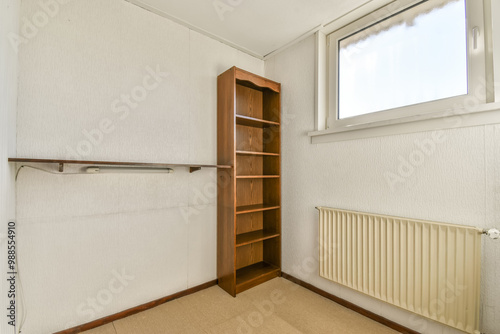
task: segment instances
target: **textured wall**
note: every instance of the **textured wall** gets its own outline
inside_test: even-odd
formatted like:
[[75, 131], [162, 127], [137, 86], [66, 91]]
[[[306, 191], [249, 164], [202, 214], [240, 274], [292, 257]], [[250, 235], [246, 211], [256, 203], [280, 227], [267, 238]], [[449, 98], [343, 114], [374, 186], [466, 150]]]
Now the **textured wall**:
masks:
[[[15, 202], [14, 165], [7, 162], [8, 156], [15, 156], [15, 145], [16, 143], [15, 132], [17, 92], [17, 80], [18, 58], [17, 54], [9, 42], [9, 38], [17, 33], [18, 29], [19, 9], [19, 2], [16, 0], [0, 0], [0, 114], [0, 271], [3, 278], [7, 271], [7, 241], [5, 237], [7, 232], [7, 223], [14, 220], [15, 216]], [[2, 279], [0, 285], [0, 304], [1, 312], [0, 333], [10, 334], [14, 332], [14, 328], [7, 324], [6, 316], [7, 302], [7, 293], [8, 287], [6, 279]]]
[[[298, 277], [316, 286], [408, 327], [430, 334], [455, 333], [452, 329], [439, 325], [320, 278], [318, 274], [318, 239], [316, 206], [324, 206], [483, 227], [500, 226], [500, 125], [471, 127], [444, 131], [438, 141], [437, 133], [428, 132], [315, 145], [311, 144], [306, 132], [314, 130], [314, 38], [312, 37], [266, 61], [266, 76], [282, 83], [283, 127], [283, 271]], [[500, 288], [497, 283], [500, 276], [500, 243], [484, 238], [483, 243], [482, 316], [483, 332], [490, 334], [499, 334], [498, 321], [500, 317]], [[387, 177], [388, 173], [397, 174], [401, 164], [422, 152], [418, 143], [431, 142], [421, 164], [403, 173], [404, 177], [392, 186]]]
[[[48, 158], [74, 158], [78, 156], [85, 159], [193, 163], [216, 163], [216, 76], [233, 65], [263, 75], [264, 62], [121, 0], [74, 0], [52, 8], [53, 15], [20, 48], [18, 135], [17, 155], [21, 157]], [[52, 175], [29, 169], [22, 170], [17, 185], [17, 209], [23, 281], [28, 315], [24, 329], [26, 333], [47, 333], [90, 321], [200, 284], [216, 278], [216, 223], [215, 170], [204, 170], [190, 175], [185, 168], [178, 168], [173, 175]], [[37, 0], [22, 1], [21, 30], [29, 33], [29, 22], [43, 16]], [[77, 167], [70, 167], [67, 172], [78, 172]], [[152, 76], [157, 68], [163, 73]], [[42, 166], [53, 171], [55, 166]]]
[[[492, 28], [496, 32], [500, 31], [500, 1], [496, 0], [491, 0]], [[500, 42], [500, 33], [496, 33], [492, 35], [493, 50], [493, 54], [497, 55], [497, 59], [500, 58]], [[494, 77], [496, 82], [500, 82], [500, 61], [497, 61], [494, 65]], [[495, 91], [496, 101], [500, 103], [500, 84], [496, 84]]]

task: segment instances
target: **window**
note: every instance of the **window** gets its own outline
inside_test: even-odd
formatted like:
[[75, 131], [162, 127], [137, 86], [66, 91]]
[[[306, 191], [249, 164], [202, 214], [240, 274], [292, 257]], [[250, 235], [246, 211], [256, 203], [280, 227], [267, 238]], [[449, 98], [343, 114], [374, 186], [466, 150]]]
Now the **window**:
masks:
[[487, 103], [487, 83], [485, 72], [485, 35], [482, 0], [431, 0], [425, 1], [399, 0], [357, 20], [327, 35], [326, 61], [328, 69], [326, 100], [326, 128], [341, 131], [351, 128], [373, 127], [378, 124], [383, 125], [409, 122], [416, 119], [435, 118], [436, 113], [466, 105], [472, 98], [476, 105]]
[[381, 22], [357, 32], [338, 41], [338, 118], [340, 119], [457, 96], [466, 95], [468, 91], [467, 82], [467, 37], [465, 0], [447, 2], [441, 6], [428, 9], [420, 4], [404, 11]]

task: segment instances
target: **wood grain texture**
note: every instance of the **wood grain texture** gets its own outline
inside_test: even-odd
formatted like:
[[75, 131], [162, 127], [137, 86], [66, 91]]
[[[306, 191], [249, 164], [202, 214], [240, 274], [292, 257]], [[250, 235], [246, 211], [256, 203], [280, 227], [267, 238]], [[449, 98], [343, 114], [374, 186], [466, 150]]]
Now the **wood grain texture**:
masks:
[[[264, 203], [273, 203], [280, 206], [280, 209], [266, 212], [264, 216], [266, 220], [265, 228], [273, 228], [277, 231], [281, 231], [282, 218], [281, 213], [281, 178], [270, 180], [264, 180]], [[267, 152], [275, 152], [280, 154], [276, 157], [265, 157], [266, 161], [264, 168], [265, 175], [271, 172], [281, 174], [281, 127], [276, 126], [264, 128], [264, 150]], [[263, 92], [264, 113], [264, 117], [269, 120], [281, 123], [281, 94], [267, 90]], [[281, 234], [276, 238], [264, 241], [264, 252], [263, 256], [265, 261], [281, 268], [282, 256], [282, 237]], [[275, 225], [271, 226], [271, 219]], [[279, 91], [281, 91], [281, 85], [279, 84]]]
[[263, 91], [263, 117], [265, 120], [277, 123], [281, 123], [281, 99], [280, 94], [267, 90]]
[[263, 260], [267, 263], [271, 264], [279, 268], [281, 267], [281, 238], [279, 234], [276, 238], [271, 238], [263, 241], [263, 246], [264, 244], [263, 251], [264, 249], [263, 256]]
[[129, 309], [113, 315], [109, 316], [84, 324], [69, 329], [63, 330], [53, 334], [75, 334], [79, 333], [95, 328], [99, 327], [117, 320], [125, 318], [132, 315], [155, 307], [178, 298], [180, 298], [197, 292], [208, 288], [217, 285], [217, 279], [189, 289], [188, 289], [166, 297]]
[[238, 179], [236, 188], [237, 206], [249, 206], [254, 205], [263, 204], [264, 190], [264, 180], [260, 179]]
[[297, 278], [286, 273], [282, 273], [282, 277], [311, 291], [335, 302], [336, 303], [354, 311], [364, 316], [382, 324], [403, 334], [422, 334], [394, 322], [386, 318], [380, 316], [343, 299], [331, 294]]
[[238, 179], [273, 179], [278, 178], [281, 176], [279, 175], [240, 175], [235, 177]]
[[269, 210], [262, 212], [263, 216], [263, 228], [264, 230], [268, 230], [277, 231], [281, 233], [281, 211], [279, 208], [275, 210]]
[[236, 176], [245, 175], [260, 175], [264, 174], [264, 157], [262, 156], [238, 155], [237, 154], [236, 161]]
[[236, 247], [239, 247], [253, 243], [277, 237], [281, 234], [275, 231], [257, 230], [259, 231], [255, 231], [237, 235], [236, 242]]
[[281, 85], [278, 83], [263, 77], [254, 74], [244, 70], [234, 67], [233, 68], [235, 71], [235, 75], [237, 80], [247, 82], [254, 88], [266, 88], [272, 90], [277, 93], [280, 93], [281, 89]]
[[279, 126], [279, 124], [280, 123], [267, 120], [259, 119], [257, 118], [240, 115], [236, 115], [236, 124], [241, 125], [255, 127], [261, 128], [265, 128], [275, 126]]
[[276, 178], [272, 179], [264, 179], [262, 180], [263, 184], [263, 203], [265, 204], [272, 205], [281, 206], [281, 183], [279, 178]]
[[[281, 123], [281, 104], [280, 95], [276, 93], [265, 90], [263, 100], [264, 105], [263, 109], [265, 119], [276, 122]], [[269, 127], [264, 130], [264, 151], [271, 152], [280, 153], [281, 145], [281, 127], [276, 126], [272, 127]]]
[[[236, 261], [235, 246], [235, 223], [236, 215], [235, 211], [236, 203], [235, 192], [236, 194], [235, 172], [234, 167], [231, 171], [218, 169], [218, 173], [217, 192], [218, 196], [217, 207], [217, 271], [218, 283], [220, 287], [233, 296], [236, 296], [236, 272], [235, 265]], [[217, 129], [218, 133], [217, 148], [217, 161], [221, 164], [225, 164], [234, 165], [236, 157], [235, 152], [235, 119], [234, 115], [235, 79], [234, 68], [218, 76], [218, 110]]]
[[264, 212], [252, 212], [254, 213], [240, 214], [236, 216], [236, 236], [246, 233], [264, 229]]
[[251, 266], [240, 269], [237, 273], [237, 286], [236, 290], [238, 294], [239, 293], [249, 289], [281, 275], [280, 268], [264, 262], [260, 262], [254, 264]]
[[[252, 265], [259, 262], [263, 262], [263, 253], [264, 255], [263, 243], [262, 241], [250, 244], [236, 248], [236, 270]], [[238, 280], [238, 275], [237, 278]]]
[[244, 155], [237, 155], [236, 160], [236, 176], [253, 175], [275, 175], [280, 176], [281, 172], [280, 167], [280, 162], [279, 157], [275, 156]]
[[261, 152], [253, 151], [242, 151], [238, 150], [237, 152], [236, 150], [236, 154], [241, 155], [253, 155], [270, 156], [280, 156], [280, 154], [278, 153]]
[[235, 119], [234, 115], [235, 105], [235, 80], [234, 67], [219, 76], [217, 80], [217, 132], [218, 136], [217, 145], [217, 163], [223, 165], [228, 165], [233, 166], [235, 158], [234, 148], [235, 140]]
[[[263, 140], [263, 136], [265, 129], [260, 128], [237, 125], [236, 128], [236, 151], [250, 151], [259, 152], [264, 151], [265, 145]], [[275, 153], [274, 151], [269, 153]]]
[[[270, 260], [276, 265], [281, 268], [282, 266], [282, 233], [281, 235], [282, 227], [282, 220], [281, 209], [277, 210], [276, 209], [274, 221], [275, 225], [275, 229], [280, 232], [280, 233], [279, 237], [274, 241], [277, 242], [273, 245], [275, 254], [274, 256], [274, 260]], [[269, 259], [271, 255], [272, 254], [266, 253], [265, 255], [265, 259]], [[270, 226], [270, 224], [267, 225]]]
[[278, 209], [281, 207], [276, 205], [256, 204], [256, 205], [240, 206], [239, 205], [236, 209], [236, 214], [243, 214], [268, 210], [273, 210]]
[[279, 156], [264, 156], [264, 165], [263, 163], [264, 169], [264, 175], [281, 175], [281, 160]]
[[264, 119], [263, 114], [263, 92], [258, 90], [257, 90], [237, 84], [236, 85], [236, 109], [235, 113], [238, 115], [245, 116], [258, 119]]

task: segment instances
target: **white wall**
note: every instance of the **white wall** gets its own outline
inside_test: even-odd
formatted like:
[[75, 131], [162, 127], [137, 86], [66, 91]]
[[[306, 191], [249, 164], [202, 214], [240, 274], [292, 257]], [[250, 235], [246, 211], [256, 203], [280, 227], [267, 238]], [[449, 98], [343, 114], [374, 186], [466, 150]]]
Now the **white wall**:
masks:
[[[18, 58], [17, 54], [11, 46], [9, 42], [9, 37], [18, 32], [19, 4], [17, 0], [0, 0], [0, 114], [0, 270], [2, 277], [5, 277], [7, 271], [7, 240], [5, 237], [7, 233], [7, 222], [15, 220], [15, 202], [14, 165], [7, 162], [8, 157], [15, 155], [16, 138], [15, 135], [17, 91], [17, 78]], [[8, 306], [7, 301], [7, 291], [9, 287], [6, 280], [2, 279], [0, 285], [0, 304], [1, 311], [0, 333], [10, 334], [14, 332], [14, 328], [7, 324], [6, 311]]]
[[[415, 141], [432, 140], [432, 132], [419, 133], [313, 145], [306, 132], [314, 130], [314, 61], [315, 49], [314, 36], [298, 44], [266, 61], [266, 76], [282, 83], [283, 133], [282, 137], [283, 211], [283, 271], [389, 319], [423, 333], [436, 334], [456, 333], [455, 330], [421, 318], [321, 278], [318, 274], [318, 235], [316, 206], [324, 206], [482, 227], [500, 226], [500, 125], [482, 126], [444, 131], [444, 142], [436, 144], [435, 149], [413, 173], [391, 188], [385, 176], [387, 172], [397, 173], [401, 158], [408, 160], [411, 154], [419, 150]], [[484, 237], [482, 283], [482, 331], [489, 334], [499, 334], [498, 320], [500, 316], [500, 287], [497, 283], [500, 276], [500, 243]]]
[[[215, 164], [216, 160], [216, 76], [234, 65], [259, 74], [264, 73], [264, 62], [121, 0], [74, 0], [52, 9], [53, 15], [20, 49], [18, 132], [17, 156], [39, 158], [75, 158], [75, 150], [83, 159]], [[215, 170], [204, 170], [190, 175], [184, 167], [169, 175], [53, 175], [24, 168], [17, 183], [17, 206], [23, 281], [28, 315], [24, 329], [26, 333], [48, 333], [103, 317], [211, 280], [216, 279], [216, 221]], [[148, 67], [170, 73], [156, 88], [125, 117], [124, 103], [118, 103], [118, 113], [113, 113], [113, 102], [124, 94], [140, 93]], [[25, 0], [21, 7], [22, 29], [41, 11], [37, 0]], [[100, 136], [96, 130], [108, 118], [113, 130]], [[94, 145], [82, 132], [86, 130], [94, 135]], [[127, 276], [121, 283], [115, 276], [123, 271]], [[70, 165], [69, 172], [79, 171]], [[54, 171], [54, 166], [43, 166]]]

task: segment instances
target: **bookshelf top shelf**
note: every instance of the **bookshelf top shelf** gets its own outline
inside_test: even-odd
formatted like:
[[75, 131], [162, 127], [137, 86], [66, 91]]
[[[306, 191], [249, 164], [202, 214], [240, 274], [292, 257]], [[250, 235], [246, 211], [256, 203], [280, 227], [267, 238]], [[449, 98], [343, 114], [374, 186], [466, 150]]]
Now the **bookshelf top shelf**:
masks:
[[263, 77], [256, 75], [236, 67], [233, 67], [234, 72], [237, 83], [246, 86], [256, 89], [260, 90], [267, 89], [274, 91], [276, 93], [280, 93], [281, 89], [281, 84]]

